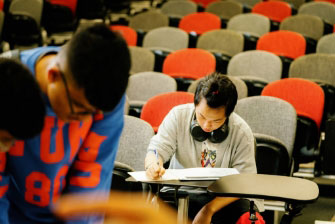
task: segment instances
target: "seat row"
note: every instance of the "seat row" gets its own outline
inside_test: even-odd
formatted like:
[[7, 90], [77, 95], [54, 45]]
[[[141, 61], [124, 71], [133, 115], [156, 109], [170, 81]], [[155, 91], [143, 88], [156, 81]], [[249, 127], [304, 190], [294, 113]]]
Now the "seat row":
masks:
[[162, 13], [166, 14], [171, 18], [181, 18], [189, 14], [201, 11], [209, 12], [214, 14], [225, 20], [228, 20], [235, 15], [251, 11], [257, 13], [265, 15], [275, 22], [280, 22], [287, 17], [297, 13], [297, 9], [299, 14], [306, 14], [317, 15], [329, 23], [334, 25], [334, 17], [332, 14], [333, 10], [333, 3], [329, 2], [325, 4], [318, 2], [299, 2], [279, 1], [257, 1], [257, 2], [238, 0], [229, 0], [227, 1], [214, 1], [204, 6], [204, 9], [199, 10], [199, 7], [192, 1], [166, 1], [160, 8]]
[[[324, 94], [322, 88], [313, 82], [308, 80], [297, 78], [288, 78], [270, 83], [263, 91], [261, 96], [256, 96], [239, 99], [235, 111], [249, 124], [255, 135], [257, 143], [257, 165], [259, 173], [286, 175], [292, 175], [293, 169], [297, 170], [299, 163], [317, 161], [320, 167], [323, 167], [321, 160], [328, 160], [332, 158], [324, 158], [318, 146], [320, 135], [320, 127], [323, 114], [324, 100]], [[171, 91], [173, 92], [161, 93], [150, 98], [144, 105], [140, 118], [149, 123], [156, 133], [159, 126], [165, 116], [172, 107], [184, 103], [193, 103], [193, 93]], [[143, 75], [145, 74], [138, 74], [133, 77]], [[135, 84], [130, 81], [130, 86]]]

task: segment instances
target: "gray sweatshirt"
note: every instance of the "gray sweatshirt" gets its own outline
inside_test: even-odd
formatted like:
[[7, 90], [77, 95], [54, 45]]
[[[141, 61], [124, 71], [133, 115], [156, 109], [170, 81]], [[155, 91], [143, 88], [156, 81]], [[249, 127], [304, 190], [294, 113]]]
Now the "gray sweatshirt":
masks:
[[[202, 167], [202, 162], [204, 163], [209, 160], [213, 167], [231, 168], [235, 168], [241, 173], [256, 173], [254, 137], [250, 128], [247, 124], [241, 117], [234, 113], [231, 114], [229, 118], [229, 133], [226, 139], [220, 143], [212, 143], [208, 140], [201, 142], [194, 140], [190, 133], [190, 127], [195, 107], [194, 104], [185, 104], [174, 107], [168, 114], [163, 121], [156, 135], [152, 138], [148, 148], [148, 151], [156, 149], [163, 160], [165, 162], [171, 158], [170, 164], [170, 168], [185, 168]], [[204, 158], [204, 148], [207, 148], [207, 154], [214, 155], [215, 158]]]

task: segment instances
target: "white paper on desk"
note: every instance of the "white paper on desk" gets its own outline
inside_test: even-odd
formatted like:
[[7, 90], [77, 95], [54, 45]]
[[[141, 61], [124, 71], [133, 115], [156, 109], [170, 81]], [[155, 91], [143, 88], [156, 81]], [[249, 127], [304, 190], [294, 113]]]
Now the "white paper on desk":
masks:
[[135, 180], [144, 182], [147, 181], [156, 181], [177, 180], [215, 180], [220, 178], [221, 177], [234, 174], [239, 174], [239, 172], [234, 168], [189, 168], [185, 169], [167, 169], [165, 173], [160, 179], [154, 180], [149, 179], [146, 175], [144, 171], [132, 172], [128, 172]]

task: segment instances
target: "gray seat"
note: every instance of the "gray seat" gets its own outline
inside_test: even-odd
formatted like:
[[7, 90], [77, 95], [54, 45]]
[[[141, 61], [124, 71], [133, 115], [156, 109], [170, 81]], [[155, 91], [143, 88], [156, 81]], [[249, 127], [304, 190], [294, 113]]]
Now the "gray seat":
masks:
[[290, 67], [289, 72], [289, 77], [306, 78], [304, 79], [318, 80], [323, 81], [335, 86], [335, 77], [334, 73], [335, 69], [335, 55], [318, 53], [310, 54], [302, 56], [293, 61]]
[[282, 62], [278, 56], [270, 52], [258, 50], [252, 50], [248, 51], [242, 52], [232, 57], [228, 64], [227, 74], [236, 77], [238, 77], [246, 82], [248, 87], [248, 95], [251, 96], [255, 95], [259, 95], [264, 86], [273, 81], [281, 79], [282, 73]]
[[309, 0], [283, 0], [286, 2], [292, 5], [293, 7], [293, 8], [297, 9], [301, 8], [299, 7], [308, 1]]
[[[0, 37], [2, 37], [3, 27], [4, 26], [5, 14], [3, 11], [0, 11]], [[2, 41], [2, 38], [1, 39]]]
[[171, 92], [177, 91], [177, 84], [174, 78], [171, 77], [162, 73], [156, 72], [144, 72], [140, 73], [134, 74], [130, 76], [126, 93], [129, 99], [130, 106], [141, 107], [145, 104], [146, 101], [152, 97], [162, 93]]
[[114, 165], [113, 174], [113, 179], [111, 188], [112, 190], [129, 191], [133, 192], [136, 191], [142, 191], [147, 187], [143, 184], [139, 183], [132, 183], [125, 181], [129, 176], [128, 172], [133, 171], [140, 171], [144, 170], [144, 162], [148, 145], [149, 145], [150, 140], [153, 136], [154, 132], [150, 124], [145, 121], [135, 117], [126, 115], [124, 117], [124, 127], [121, 135], [120, 140], [119, 146]]
[[144, 37], [143, 42], [143, 46], [144, 48], [148, 48], [154, 50], [163, 50], [169, 52], [181, 49], [186, 48], [188, 47], [189, 37], [186, 31], [173, 27], [161, 27], [152, 30], [147, 33]]
[[[286, 170], [288, 175], [290, 171], [293, 150], [295, 139], [297, 123], [297, 115], [295, 109], [290, 103], [278, 98], [266, 96], [252, 96], [254, 97], [249, 97], [239, 100], [235, 108], [235, 112], [241, 116], [248, 124], [252, 130], [256, 138], [256, 142], [262, 143], [266, 140], [280, 146], [280, 145], [284, 145], [287, 150], [289, 162]], [[275, 158], [268, 158], [269, 161]], [[258, 161], [257, 166], [262, 161]], [[264, 161], [266, 164], [268, 161]]]
[[249, 51], [242, 52], [236, 55], [229, 61], [227, 74], [233, 76], [248, 76], [260, 78], [268, 82], [279, 80], [281, 78], [282, 68], [282, 62], [278, 56], [270, 52], [259, 50], [253, 50]]
[[131, 74], [148, 71], [153, 71], [154, 69], [155, 61], [155, 57], [153, 52], [146, 48], [134, 46], [131, 46], [129, 47], [131, 59], [131, 67], [130, 72]]
[[43, 1], [41, 0], [14, 0], [10, 2], [9, 12], [14, 15], [16, 14], [29, 16], [35, 20], [37, 25], [39, 26], [41, 25], [41, 21], [43, 5]]
[[220, 18], [228, 20], [234, 16], [238, 14], [244, 13], [243, 12], [243, 6], [240, 2], [229, 0], [225, 0], [227, 1], [218, 1], [210, 3], [206, 8], [205, 11], [208, 12], [212, 13], [220, 17]]
[[47, 38], [45, 31], [42, 36], [41, 21], [43, 6], [43, 0], [14, 0], [9, 3], [9, 7], [8, 12], [6, 15], [6, 40], [9, 42], [11, 49], [17, 48], [24, 49], [31, 48], [42, 45], [44, 41], [43, 37]]
[[154, 132], [150, 124], [145, 121], [135, 117], [126, 115], [124, 116], [125, 120], [124, 127], [121, 135], [119, 147], [116, 158], [117, 162], [125, 164], [129, 166], [135, 170], [138, 171], [144, 170], [144, 162], [148, 145], [149, 145], [150, 140], [153, 136]]
[[220, 30], [216, 30], [208, 31], [202, 34], [199, 38], [196, 45], [197, 48], [208, 50], [208, 51], [221, 53], [229, 56], [233, 56], [238, 53], [243, 51], [244, 45], [244, 38], [242, 34], [232, 30], [222, 29], [218, 29]]
[[127, 95], [126, 98], [126, 99], [124, 107], [124, 114], [127, 115], [128, 115], [129, 111], [129, 105], [130, 107], [129, 103], [129, 99]]
[[168, 16], [162, 13], [152, 10], [149, 11], [140, 13], [134, 16], [129, 19], [129, 27], [134, 28], [132, 29], [139, 30], [145, 32], [147, 32], [153, 29], [160, 27], [169, 26], [169, 20]]
[[331, 34], [329, 34], [324, 36], [320, 38], [318, 42], [317, 41], [316, 53], [334, 54], [335, 54], [335, 33]]
[[186, 15], [197, 12], [197, 4], [191, 1], [167, 1], [162, 5], [161, 10], [162, 13], [168, 15], [166, 16], [177, 18], [181, 18]]
[[335, 24], [335, 5], [329, 2], [314, 1], [305, 3], [303, 5], [302, 4], [298, 11], [298, 14], [303, 14], [314, 15], [319, 17], [328, 23], [333, 24]]
[[252, 13], [247, 13], [243, 14], [239, 14], [233, 17], [228, 21], [227, 25], [227, 29], [232, 30], [233, 30], [244, 33], [248, 33], [254, 36], [259, 37], [265, 34], [266, 33], [270, 32], [270, 28], [271, 24], [269, 18], [263, 15]]
[[[248, 90], [247, 86], [243, 80], [242, 80], [238, 77], [228, 76], [234, 84], [236, 88], [238, 95], [238, 99], [240, 99], [244, 98], [248, 96]], [[200, 78], [202, 79], [198, 79], [192, 82], [190, 86], [188, 87], [187, 91], [193, 93], [195, 93], [198, 83], [204, 78]]]
[[324, 31], [324, 23], [322, 19], [321, 18], [314, 15], [300, 14], [292, 16], [291, 16], [283, 20], [280, 24], [279, 29], [282, 30], [287, 30], [296, 32], [313, 39], [316, 40], [320, 39], [323, 35]]
[[256, 4], [262, 1], [263, 0], [234, 0], [241, 3], [245, 5], [249, 8], [251, 8]]

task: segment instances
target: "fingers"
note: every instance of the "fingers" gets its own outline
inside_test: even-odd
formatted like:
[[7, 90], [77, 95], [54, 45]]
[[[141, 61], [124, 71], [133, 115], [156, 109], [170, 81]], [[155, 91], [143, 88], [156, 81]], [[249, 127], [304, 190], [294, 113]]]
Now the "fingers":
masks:
[[163, 167], [161, 167], [159, 174], [160, 177], [164, 175], [165, 172], [165, 168]]
[[147, 168], [146, 173], [147, 176], [152, 179], [157, 179], [159, 178], [164, 174], [165, 170], [164, 168], [154, 163], [152, 164]]

